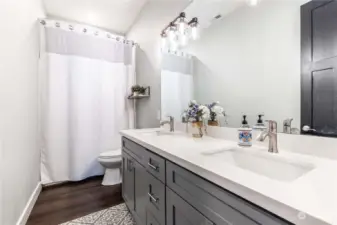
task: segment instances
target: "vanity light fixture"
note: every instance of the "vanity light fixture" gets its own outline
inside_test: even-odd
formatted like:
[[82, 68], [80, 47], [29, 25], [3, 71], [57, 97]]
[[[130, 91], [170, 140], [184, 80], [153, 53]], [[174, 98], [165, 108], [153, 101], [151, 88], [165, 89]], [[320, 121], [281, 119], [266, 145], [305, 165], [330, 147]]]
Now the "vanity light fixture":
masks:
[[186, 19], [186, 15], [183, 11], [180, 15], [178, 20], [179, 22], [178, 21], [179, 27], [179, 31], [181, 35], [184, 35], [185, 31], [185, 30], [187, 26], [185, 19]]
[[191, 35], [193, 40], [197, 40], [199, 37], [198, 21], [198, 19], [197, 18], [193, 18], [189, 24], [191, 28]]
[[170, 42], [174, 42], [176, 38], [176, 34], [177, 28], [175, 24], [171, 22], [169, 29], [168, 34], [170, 41]]
[[180, 46], [184, 46], [187, 45], [189, 39], [191, 38], [195, 40], [199, 38], [199, 27], [198, 18], [194, 17], [191, 21], [187, 22], [186, 19], [186, 13], [182, 12], [168, 25], [163, 29], [161, 33], [162, 43], [162, 48], [166, 48], [170, 49], [174, 51]]
[[182, 46], [186, 46], [188, 42], [188, 37], [186, 33], [185, 33], [181, 35], [180, 38], [180, 45]]
[[167, 43], [167, 34], [166, 33], [162, 33], [161, 36], [161, 48], [164, 49], [166, 47]]

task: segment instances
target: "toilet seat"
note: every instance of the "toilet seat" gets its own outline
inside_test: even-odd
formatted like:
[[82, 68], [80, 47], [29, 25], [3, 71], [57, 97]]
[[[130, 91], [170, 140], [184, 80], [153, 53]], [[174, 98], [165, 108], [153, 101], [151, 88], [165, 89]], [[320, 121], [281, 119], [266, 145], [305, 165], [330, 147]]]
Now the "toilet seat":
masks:
[[101, 153], [99, 157], [99, 158], [103, 159], [116, 158], [120, 158], [121, 156], [121, 149], [116, 150], [110, 151], [109, 151]]
[[122, 181], [121, 171], [122, 161], [122, 153], [121, 149], [116, 149], [118, 150], [114, 150], [101, 153], [98, 158], [98, 162], [105, 168], [104, 179], [103, 177], [102, 185], [113, 185], [120, 184]]

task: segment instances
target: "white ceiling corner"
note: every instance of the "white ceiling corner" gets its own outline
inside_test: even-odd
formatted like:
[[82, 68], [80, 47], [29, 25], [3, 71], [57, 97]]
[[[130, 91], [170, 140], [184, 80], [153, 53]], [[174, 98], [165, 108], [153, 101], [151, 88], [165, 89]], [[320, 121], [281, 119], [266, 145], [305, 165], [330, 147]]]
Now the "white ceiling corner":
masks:
[[214, 18], [215, 16], [220, 15], [224, 17], [230, 13], [241, 7], [246, 0], [194, 0], [187, 8], [185, 11], [188, 18], [189, 20], [193, 17], [197, 17], [201, 28], [206, 28], [210, 26], [215, 19]]
[[148, 0], [43, 0], [44, 2], [47, 15], [51, 17], [58, 18], [70, 21], [74, 21], [95, 26], [112, 31], [113, 32], [121, 34], [125, 34], [133, 24], [137, 18], [138, 15]]

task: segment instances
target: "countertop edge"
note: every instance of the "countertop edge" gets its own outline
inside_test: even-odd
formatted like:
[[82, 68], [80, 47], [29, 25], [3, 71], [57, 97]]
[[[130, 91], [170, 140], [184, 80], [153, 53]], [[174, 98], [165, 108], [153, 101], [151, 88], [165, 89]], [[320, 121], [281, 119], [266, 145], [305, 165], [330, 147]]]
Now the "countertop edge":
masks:
[[224, 177], [214, 173], [213, 172], [185, 160], [177, 156], [173, 155], [150, 144], [138, 138], [134, 135], [128, 133], [128, 131], [121, 131], [120, 134], [125, 137], [141, 145], [151, 151], [186, 169], [216, 185], [233, 193], [241, 197], [254, 204], [259, 206], [272, 213], [292, 223], [299, 225], [332, 225], [315, 217], [293, 208], [285, 204], [246, 187]]

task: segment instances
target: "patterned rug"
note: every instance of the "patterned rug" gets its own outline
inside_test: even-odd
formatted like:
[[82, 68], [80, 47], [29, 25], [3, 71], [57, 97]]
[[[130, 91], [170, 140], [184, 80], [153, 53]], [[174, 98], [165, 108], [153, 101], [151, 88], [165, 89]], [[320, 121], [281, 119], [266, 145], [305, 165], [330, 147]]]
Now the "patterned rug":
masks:
[[136, 224], [133, 219], [126, 206], [124, 202], [123, 204], [118, 205], [107, 209], [96, 212], [83, 217], [78, 218], [74, 220], [61, 224], [62, 225], [136, 225]]

